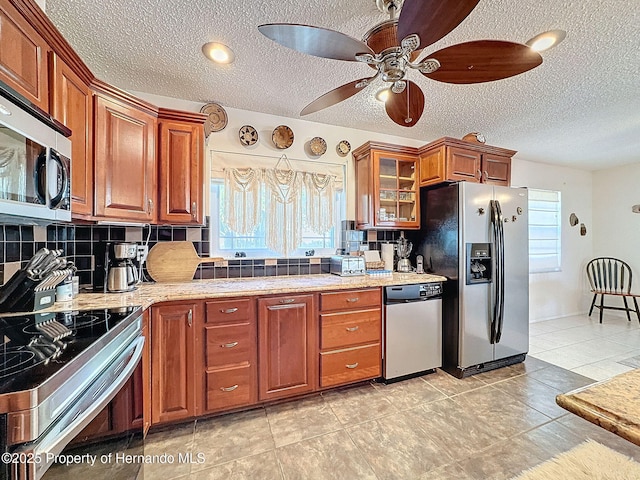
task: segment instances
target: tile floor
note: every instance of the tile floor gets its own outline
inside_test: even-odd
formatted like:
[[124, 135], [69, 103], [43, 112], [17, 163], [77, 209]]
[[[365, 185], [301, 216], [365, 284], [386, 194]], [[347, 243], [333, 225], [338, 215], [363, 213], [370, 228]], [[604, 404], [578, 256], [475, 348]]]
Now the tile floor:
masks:
[[585, 315], [531, 324], [531, 354], [524, 363], [458, 380], [442, 371], [390, 385], [373, 382], [320, 394], [295, 401], [197, 421], [153, 432], [146, 438], [145, 455], [192, 452], [194, 458], [204, 458], [204, 463], [145, 466], [144, 478], [168, 480], [245, 479], [267, 480], [276, 479], [317, 480], [332, 479], [416, 479], [496, 480], [509, 478], [591, 438], [640, 461], [640, 448], [562, 409], [555, 404], [555, 395], [592, 383], [592, 377], [604, 378], [640, 365], [640, 326], [614, 316], [607, 317], [602, 326]]

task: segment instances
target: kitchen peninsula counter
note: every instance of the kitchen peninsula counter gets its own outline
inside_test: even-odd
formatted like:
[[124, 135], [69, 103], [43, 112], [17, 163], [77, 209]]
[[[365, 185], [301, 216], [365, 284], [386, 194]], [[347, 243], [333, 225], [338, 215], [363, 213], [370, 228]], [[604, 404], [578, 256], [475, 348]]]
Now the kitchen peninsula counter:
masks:
[[343, 277], [330, 274], [241, 278], [233, 279], [199, 280], [175, 283], [142, 283], [134, 292], [118, 293], [82, 293], [70, 302], [57, 303], [43, 311], [53, 311], [100, 308], [113, 308], [140, 305], [145, 309], [159, 302], [201, 299], [205, 299], [297, 293], [308, 293], [328, 291], [436, 282], [446, 281], [445, 277], [431, 274], [395, 273], [391, 276], [380, 277], [374, 276], [365, 276]]
[[635, 444], [640, 446], [640, 369], [636, 369], [616, 376], [608, 380], [593, 384], [556, 397], [556, 402], [565, 409], [589, 421], [606, 429]]

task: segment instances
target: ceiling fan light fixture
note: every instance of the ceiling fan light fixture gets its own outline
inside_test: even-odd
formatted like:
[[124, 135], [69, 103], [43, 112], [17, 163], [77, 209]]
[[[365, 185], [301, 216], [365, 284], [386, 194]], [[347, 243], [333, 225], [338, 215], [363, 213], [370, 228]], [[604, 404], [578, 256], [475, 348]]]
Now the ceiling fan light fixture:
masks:
[[381, 101], [379, 102], [385, 103], [390, 96], [391, 92], [390, 88], [386, 87], [377, 91], [375, 95], [376, 100]]
[[528, 40], [526, 43], [531, 49], [537, 52], [545, 51], [555, 46], [563, 40], [566, 36], [566, 31], [557, 29], [541, 33]]
[[233, 62], [235, 58], [235, 54], [231, 48], [224, 44], [215, 42], [210, 42], [202, 45], [202, 51], [205, 56], [209, 59], [215, 63], [222, 64], [228, 64]]

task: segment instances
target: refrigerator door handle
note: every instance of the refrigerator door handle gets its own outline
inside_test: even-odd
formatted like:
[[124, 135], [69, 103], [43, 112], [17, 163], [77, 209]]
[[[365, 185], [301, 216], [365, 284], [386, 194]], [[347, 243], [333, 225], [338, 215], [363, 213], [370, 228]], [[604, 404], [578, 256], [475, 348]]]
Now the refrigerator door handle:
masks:
[[497, 226], [499, 248], [498, 263], [499, 266], [498, 277], [499, 302], [498, 307], [498, 318], [495, 342], [499, 343], [501, 339], [504, 315], [505, 278], [504, 249], [504, 225], [503, 218], [499, 201], [495, 200], [498, 221]]
[[499, 304], [499, 260], [498, 256], [499, 248], [498, 241], [499, 243], [498, 226], [499, 219], [495, 200], [490, 200], [491, 222], [491, 230], [492, 236], [491, 241], [492, 245], [493, 265], [494, 269], [493, 276], [493, 286], [492, 290], [493, 296], [492, 306], [491, 329], [490, 344], [496, 344], [498, 322]]

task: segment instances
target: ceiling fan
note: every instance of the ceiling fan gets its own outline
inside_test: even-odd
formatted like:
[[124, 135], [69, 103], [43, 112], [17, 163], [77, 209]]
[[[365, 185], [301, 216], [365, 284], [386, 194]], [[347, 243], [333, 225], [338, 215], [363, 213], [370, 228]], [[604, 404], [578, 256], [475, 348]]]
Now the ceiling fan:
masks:
[[[301, 112], [302, 116], [316, 112], [345, 100], [358, 93], [378, 78], [389, 83], [391, 92], [385, 104], [386, 113], [397, 124], [407, 127], [415, 125], [421, 117], [424, 110], [424, 94], [418, 85], [407, 78], [408, 70], [417, 70], [428, 78], [445, 83], [468, 84], [487, 82], [503, 79], [525, 72], [542, 64], [542, 56], [527, 45], [502, 40], [481, 40], [457, 44], [434, 52], [426, 58], [418, 60], [421, 50], [443, 38], [460, 24], [481, 0], [375, 0], [379, 10], [389, 14], [389, 20], [381, 22], [368, 31], [361, 41], [350, 36], [330, 29], [298, 24], [278, 23], [259, 25], [259, 31], [272, 40], [286, 47], [308, 54], [325, 58], [366, 63], [377, 70], [373, 76], [356, 80], [328, 92], [308, 104]], [[399, 9], [401, 14], [396, 18]]]

